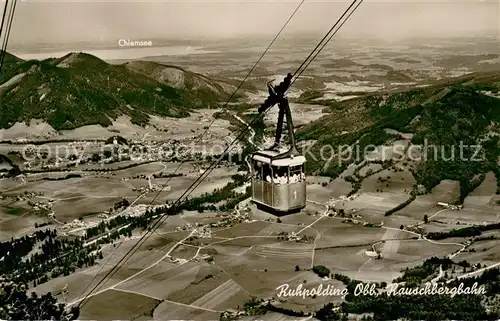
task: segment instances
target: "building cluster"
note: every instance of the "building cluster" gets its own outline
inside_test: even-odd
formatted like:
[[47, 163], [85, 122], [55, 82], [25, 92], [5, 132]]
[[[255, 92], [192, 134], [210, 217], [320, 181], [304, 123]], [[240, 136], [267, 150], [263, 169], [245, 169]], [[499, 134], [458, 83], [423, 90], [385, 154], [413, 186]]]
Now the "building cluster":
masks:
[[[249, 211], [236, 211], [233, 214], [229, 215], [222, 216], [220, 220], [204, 225], [200, 223], [188, 223], [185, 225], [176, 227], [175, 231], [183, 231], [190, 230], [194, 228], [198, 228], [196, 233], [206, 233], [202, 231], [207, 231], [206, 234], [211, 236], [204, 236], [205, 237], [213, 237], [213, 234], [210, 229], [213, 228], [221, 228], [230, 227], [236, 224], [244, 222], [249, 222]], [[202, 236], [198, 236], [201, 238]]]
[[213, 233], [210, 227], [205, 225], [206, 226], [201, 226], [201, 227], [194, 230], [192, 234], [192, 236], [194, 236], [200, 238], [212, 238]]
[[404, 227], [404, 231], [405, 230], [416, 233], [421, 235], [425, 233], [425, 232], [424, 228], [419, 225], [414, 225], [412, 226], [408, 226]]
[[341, 210], [337, 211], [337, 214], [341, 217], [347, 218], [348, 219], [357, 220], [361, 221], [363, 218], [361, 215], [357, 214], [357, 210], [356, 209], [353, 209], [349, 210]]
[[24, 193], [16, 194], [4, 195], [0, 195], [0, 200], [5, 199], [10, 199], [14, 200], [18, 202], [25, 202], [25, 201], [29, 202], [29, 200], [37, 196], [41, 196], [43, 194], [40, 192], [31, 192], [25, 191]]
[[343, 223], [350, 223], [358, 225], [362, 225], [368, 227], [381, 227], [383, 226], [383, 222], [376, 224], [378, 223], [371, 223], [361, 220], [353, 218], [347, 218], [343, 220]]
[[155, 184], [151, 184], [151, 186], [148, 185], [139, 187], [140, 188], [132, 188], [132, 191], [136, 191], [141, 193], [150, 192], [154, 192], [162, 190], [163, 191], [169, 191], [171, 190], [171, 186], [160, 186]]
[[459, 210], [463, 208], [463, 205], [454, 205], [442, 202], [438, 202], [438, 205], [450, 210]]
[[188, 223], [182, 226], [177, 226], [175, 229], [175, 231], [184, 231], [193, 229], [195, 227], [194, 224]]
[[52, 208], [52, 203], [35, 202], [32, 207], [34, 211], [50, 211]]
[[278, 240], [283, 240], [299, 242], [304, 243], [309, 243], [314, 241], [314, 237], [312, 236], [305, 235], [301, 235], [292, 231], [293, 232], [287, 233], [289, 232], [282, 232], [278, 233]]
[[87, 224], [83, 221], [78, 219], [74, 219], [73, 221], [66, 224], [62, 227], [64, 231], [65, 230], [76, 229], [87, 227]]
[[65, 143], [65, 145], [58, 148], [41, 151], [31, 147], [26, 148], [20, 156], [28, 158], [23, 163], [25, 168], [30, 169], [28, 168], [40, 167], [41, 169], [48, 170], [64, 166], [68, 167], [85, 164], [92, 161], [92, 156], [89, 154], [91, 150], [99, 150], [100, 142], [96, 141], [78, 141]]
[[[169, 207], [169, 205], [155, 205], [139, 204], [137, 205], [129, 206], [118, 215], [126, 216], [130, 216], [135, 217], [143, 215], [147, 210], [154, 212], [157, 210], [165, 209]], [[109, 219], [113, 218], [111, 217], [112, 218], [107, 218]]]
[[177, 258], [169, 256], [168, 258], [171, 263], [176, 263], [180, 265], [185, 263], [189, 261], [188, 260], [180, 258]]
[[62, 228], [65, 231], [69, 230], [68, 233], [73, 234], [77, 233], [82, 233], [86, 229], [97, 226], [104, 221], [109, 221], [113, 219], [118, 215], [125, 216], [137, 217], [145, 214], [147, 210], [155, 211], [158, 208], [164, 208], [169, 205], [154, 205], [138, 204], [140, 205], [129, 206], [124, 210], [115, 215], [111, 215], [111, 213], [107, 211], [96, 216], [100, 220], [83, 220], [77, 219], [64, 225]]

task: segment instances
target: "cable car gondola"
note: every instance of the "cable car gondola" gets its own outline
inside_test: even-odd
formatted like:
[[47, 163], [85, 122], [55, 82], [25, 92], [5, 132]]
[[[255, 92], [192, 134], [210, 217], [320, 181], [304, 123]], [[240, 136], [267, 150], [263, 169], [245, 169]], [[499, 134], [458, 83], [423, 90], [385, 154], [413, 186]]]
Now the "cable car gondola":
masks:
[[[268, 84], [269, 96], [259, 109], [260, 114], [264, 112], [278, 103], [279, 111], [275, 141], [274, 145], [269, 150], [259, 151], [252, 155], [252, 179], [251, 183], [252, 187], [252, 200], [262, 210], [272, 213], [287, 213], [299, 211], [306, 206], [306, 184], [304, 166], [306, 161], [305, 157], [300, 155], [296, 147], [291, 112], [287, 97], [284, 95], [291, 82], [292, 75], [288, 74], [284, 81], [277, 86], [273, 86], [270, 81]], [[290, 140], [290, 148], [287, 150], [280, 150], [280, 143], [284, 116], [286, 116], [287, 127]]]

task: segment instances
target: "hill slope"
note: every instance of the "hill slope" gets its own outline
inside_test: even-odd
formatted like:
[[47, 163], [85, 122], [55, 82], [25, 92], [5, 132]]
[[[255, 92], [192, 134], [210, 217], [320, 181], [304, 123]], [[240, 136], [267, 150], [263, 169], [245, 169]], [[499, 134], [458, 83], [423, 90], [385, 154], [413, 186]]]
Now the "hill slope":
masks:
[[[460, 181], [462, 201], [470, 190], [477, 186], [488, 171], [495, 172], [500, 187], [500, 173], [498, 162], [500, 155], [500, 72], [473, 74], [431, 86], [399, 92], [378, 93], [341, 102], [332, 102], [326, 103], [329, 114], [299, 129], [298, 138], [302, 140], [316, 140], [311, 152], [317, 157], [324, 145], [329, 145], [337, 152], [341, 146], [357, 146], [362, 153], [368, 145], [390, 145], [397, 140], [409, 140], [410, 146], [419, 146], [428, 154], [417, 159], [409, 159], [408, 154], [401, 160], [388, 159], [385, 165], [394, 167], [397, 162], [399, 168], [405, 168], [411, 171], [418, 185], [428, 191], [445, 179]], [[311, 172], [337, 177], [351, 164], [361, 164], [365, 158], [357, 158], [353, 156], [349, 159], [342, 159], [336, 154], [327, 165], [322, 161], [314, 160], [310, 155], [306, 155], [310, 161], [308, 167]], [[359, 179], [350, 177], [354, 185]], [[462, 153], [460, 157], [460, 145], [462, 145]]]
[[111, 125], [111, 120], [123, 114], [129, 115], [134, 123], [143, 125], [147, 122], [150, 114], [174, 117], [183, 117], [188, 115], [188, 111], [194, 108], [202, 108], [214, 106], [221, 97], [217, 96], [223, 89], [209, 96], [207, 92], [193, 91], [188, 88], [175, 88], [139, 72], [132, 70], [125, 65], [111, 65], [91, 55], [83, 53], [72, 53], [60, 58], [53, 58], [41, 61], [32, 60], [24, 61], [9, 55], [0, 79], [1, 104], [0, 109], [0, 128], [10, 128], [14, 123], [36, 119], [43, 119], [56, 129], [70, 129], [91, 124]]
[[198, 97], [206, 101], [213, 102], [229, 99], [229, 92], [234, 91], [235, 87], [223, 82], [217, 82], [204, 75], [189, 71], [177, 66], [167, 65], [155, 62], [147, 61], [133, 61], [123, 64], [128, 68], [154, 79], [169, 86], [179, 89], [186, 89], [191, 91]]

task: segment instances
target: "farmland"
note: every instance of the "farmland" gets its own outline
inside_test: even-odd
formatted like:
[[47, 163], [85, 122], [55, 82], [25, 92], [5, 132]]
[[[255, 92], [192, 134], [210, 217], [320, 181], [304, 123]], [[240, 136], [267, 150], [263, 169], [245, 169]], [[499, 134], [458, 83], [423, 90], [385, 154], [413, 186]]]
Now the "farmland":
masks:
[[[82, 63], [65, 73], [55, 60], [15, 62], [20, 71], [30, 64], [34, 66], [22, 88], [7, 95], [9, 123], [3, 122], [0, 131], [0, 226], [2, 279], [23, 285], [41, 298], [48, 292], [55, 301], [80, 310], [79, 319], [122, 320], [320, 320], [360, 319], [364, 315], [374, 314], [378, 320], [414, 318], [429, 319], [494, 319], [498, 288], [500, 221], [499, 131], [498, 74], [476, 66], [481, 72], [448, 79], [448, 67], [437, 70], [437, 55], [428, 59], [432, 70], [403, 68], [411, 56], [394, 58], [395, 52], [384, 51], [377, 57], [392, 60], [385, 65], [366, 58], [368, 47], [362, 47], [351, 57], [322, 59], [316, 70], [318, 77], [306, 76], [295, 84], [289, 95], [300, 152], [306, 157], [305, 174], [306, 206], [298, 212], [276, 214], [253, 203], [248, 164], [252, 152], [267, 148], [274, 139], [275, 107], [233, 146], [231, 157], [218, 158], [251, 120], [266, 93], [261, 90], [289, 56], [267, 62], [249, 80], [244, 95], [238, 96], [222, 111], [219, 104], [241, 77], [241, 65], [221, 51], [213, 56], [197, 55], [197, 59], [173, 56], [168, 59], [207, 72], [207, 76], [150, 60], [111, 64], [85, 54], [71, 54], [60, 59], [66, 63]], [[431, 283], [454, 286], [458, 282], [487, 284], [487, 295], [468, 298], [385, 298], [388, 284], [416, 287]], [[483, 144], [478, 162], [424, 158], [426, 142], [450, 148], [464, 141], [469, 145]], [[37, 99], [46, 109], [31, 106], [29, 95], [46, 90], [46, 84], [53, 84], [54, 96], [48, 95], [59, 114], [49, 114], [47, 102]], [[88, 86], [94, 76], [101, 87], [93, 88], [91, 97], [79, 97], [83, 109], [71, 98]], [[350, 294], [359, 284], [376, 286], [377, 298]], [[326, 160], [321, 157], [325, 146], [351, 152], [363, 150], [363, 155], [332, 153]], [[349, 291], [349, 295], [311, 293], [326, 288]], [[294, 56], [299, 48], [291, 46], [272, 54]], [[281, 296], [282, 286], [303, 292]], [[411, 79], [406, 85], [394, 84], [392, 78]], [[71, 80], [65, 88], [59, 78]], [[125, 78], [107, 80], [109, 74]], [[108, 98], [104, 88], [114, 89]], [[464, 304], [472, 311], [461, 311]], [[96, 72], [87, 71], [89, 63]]]

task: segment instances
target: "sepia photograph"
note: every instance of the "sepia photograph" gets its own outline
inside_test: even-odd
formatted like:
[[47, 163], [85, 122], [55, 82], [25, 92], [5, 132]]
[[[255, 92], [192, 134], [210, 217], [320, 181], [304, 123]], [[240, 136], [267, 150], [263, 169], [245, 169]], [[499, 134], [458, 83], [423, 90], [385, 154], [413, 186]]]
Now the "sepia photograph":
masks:
[[279, 321], [500, 320], [500, 1], [489, 0], [1, 0], [0, 35], [0, 320]]

